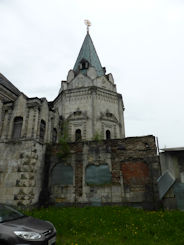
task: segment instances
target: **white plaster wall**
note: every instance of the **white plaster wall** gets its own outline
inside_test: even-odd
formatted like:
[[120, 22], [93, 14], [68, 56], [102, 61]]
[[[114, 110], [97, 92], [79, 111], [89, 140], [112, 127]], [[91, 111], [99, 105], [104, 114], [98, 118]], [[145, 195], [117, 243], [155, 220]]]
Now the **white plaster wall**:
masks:
[[26, 100], [26, 98], [22, 93], [17, 99], [14, 104], [14, 106], [11, 117], [8, 133], [8, 138], [9, 140], [12, 136], [13, 126], [15, 116], [16, 117], [22, 117], [23, 119], [22, 129], [21, 134], [21, 136], [22, 138], [25, 133], [26, 128], [26, 124], [25, 117], [27, 113]]
[[[40, 125], [41, 120], [44, 120], [46, 124], [46, 129], [44, 138], [44, 142], [49, 142], [49, 136], [48, 138], [49, 132], [48, 134], [49, 124], [49, 111], [48, 104], [46, 100], [47, 99], [43, 99], [40, 110], [40, 120], [38, 122]], [[38, 131], [39, 129], [41, 127], [38, 127]]]
[[[79, 110], [83, 112], [87, 112], [88, 120], [84, 121], [80, 120], [75, 120], [71, 119], [69, 124], [71, 140], [74, 141], [75, 137], [75, 129], [81, 129], [82, 135], [85, 134], [84, 140], [91, 140], [94, 136], [96, 132], [102, 131], [102, 122], [104, 125], [104, 122], [100, 121], [101, 113], [105, 113], [108, 112], [113, 114], [117, 118], [118, 122], [111, 121], [105, 122], [105, 130], [109, 129], [113, 138], [121, 138], [125, 136], [124, 127], [123, 108], [123, 104], [119, 96], [116, 92], [116, 87], [114, 83], [110, 81], [104, 76], [95, 78], [95, 73], [92, 69], [87, 72], [91, 77], [90, 78], [80, 73], [73, 79], [73, 75], [72, 71], [69, 72], [68, 85], [68, 89], [62, 92], [56, 100], [55, 103], [55, 108], [58, 108], [59, 113], [65, 119], [69, 118], [74, 112]], [[122, 125], [122, 129], [119, 125], [119, 122]], [[92, 76], [94, 79], [92, 80]]]
[[9, 131], [9, 119], [8, 121], [9, 116], [9, 112], [8, 111], [4, 111], [3, 120], [2, 122], [1, 120], [2, 125], [1, 130], [1, 138], [2, 140], [6, 139]]
[[0, 136], [1, 138], [2, 126], [3, 126], [2, 123], [2, 118], [3, 114], [2, 110], [3, 108], [3, 104], [1, 100], [0, 101]]
[[87, 112], [87, 114], [90, 118], [91, 116], [92, 110], [91, 105], [92, 101], [91, 99], [91, 95], [86, 91], [87, 93], [83, 95], [82, 94], [81, 95], [79, 90], [79, 93], [71, 94], [73, 95], [71, 97], [68, 93], [68, 95], [66, 99], [66, 101], [64, 101], [62, 105], [65, 118], [69, 118], [67, 117], [71, 115], [71, 113], [72, 113], [78, 110], [78, 109], [82, 111], [83, 112]]
[[30, 138], [32, 137], [32, 129], [34, 126], [34, 110], [35, 109], [31, 108], [29, 110], [29, 116], [28, 120], [27, 124], [28, 122], [27, 129], [27, 137]]
[[0, 203], [7, 203], [15, 205], [21, 204], [24, 205], [28, 205], [37, 203], [41, 189], [45, 149], [45, 146], [35, 142], [31, 141], [18, 141], [20, 142], [5, 144], [7, 143], [0, 143], [0, 194]]
[[93, 85], [93, 83], [91, 79], [89, 77], [85, 76], [81, 73], [79, 74], [69, 83], [68, 84], [67, 88], [70, 89], [78, 88], [83, 87], [88, 87]]
[[119, 116], [118, 107], [117, 98], [114, 98], [114, 101], [109, 98], [108, 99], [108, 94], [103, 93], [103, 95], [97, 96], [96, 97], [96, 103], [98, 106], [96, 108], [96, 116], [99, 117], [100, 117], [100, 113], [102, 112], [104, 113], [108, 111], [109, 112], [115, 115], [115, 116], [118, 120]]
[[101, 77], [99, 77], [94, 80], [94, 86], [100, 87], [111, 91], [116, 92], [116, 86], [105, 77], [103, 76]]

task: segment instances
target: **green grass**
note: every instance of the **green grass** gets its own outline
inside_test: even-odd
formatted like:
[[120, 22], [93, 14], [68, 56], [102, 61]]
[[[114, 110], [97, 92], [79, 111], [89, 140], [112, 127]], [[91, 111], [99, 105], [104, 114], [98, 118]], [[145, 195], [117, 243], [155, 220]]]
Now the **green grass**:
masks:
[[178, 211], [146, 211], [139, 209], [120, 207], [92, 207], [78, 208], [70, 207], [66, 208], [50, 207], [51, 208], [37, 210], [27, 211], [26, 214], [42, 219], [51, 221], [55, 226], [57, 230], [57, 245], [86, 245], [90, 244], [95, 245], [163, 245], [184, 245], [184, 212]]

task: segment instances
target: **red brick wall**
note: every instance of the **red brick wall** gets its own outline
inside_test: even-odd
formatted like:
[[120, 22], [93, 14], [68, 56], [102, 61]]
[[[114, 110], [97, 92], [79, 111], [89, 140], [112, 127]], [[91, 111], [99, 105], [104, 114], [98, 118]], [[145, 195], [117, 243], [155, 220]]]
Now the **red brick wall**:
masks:
[[124, 184], [129, 185], [131, 189], [135, 189], [137, 188], [144, 189], [145, 184], [148, 183], [149, 179], [149, 170], [147, 164], [143, 162], [138, 162], [138, 161], [136, 162], [128, 162], [122, 163], [122, 172]]

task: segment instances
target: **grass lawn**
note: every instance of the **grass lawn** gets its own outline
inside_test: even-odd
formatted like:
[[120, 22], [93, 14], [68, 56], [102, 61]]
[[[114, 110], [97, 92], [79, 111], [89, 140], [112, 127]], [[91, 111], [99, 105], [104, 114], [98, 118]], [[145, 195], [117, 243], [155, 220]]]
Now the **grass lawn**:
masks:
[[86, 245], [90, 244], [97, 245], [147, 245], [184, 245], [184, 212], [178, 211], [145, 211], [138, 209], [122, 207], [92, 207], [78, 208], [70, 207], [66, 208], [50, 207], [51, 208], [37, 210], [27, 211], [26, 214], [42, 219], [51, 221], [55, 226], [57, 230], [57, 245]]

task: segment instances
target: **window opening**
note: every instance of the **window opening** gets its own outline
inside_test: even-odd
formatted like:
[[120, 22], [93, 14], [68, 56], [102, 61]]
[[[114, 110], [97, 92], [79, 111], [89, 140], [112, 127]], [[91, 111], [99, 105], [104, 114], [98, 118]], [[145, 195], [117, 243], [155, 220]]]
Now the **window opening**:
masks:
[[13, 128], [12, 138], [15, 139], [20, 138], [21, 136], [22, 126], [23, 122], [23, 118], [21, 117], [15, 117], [14, 121]]
[[40, 140], [43, 141], [44, 141], [45, 132], [46, 126], [46, 124], [44, 120], [41, 120], [40, 127]]
[[52, 138], [52, 142], [55, 143], [57, 142], [57, 131], [55, 127], [53, 130]]
[[75, 133], [75, 141], [80, 141], [82, 138], [81, 134], [81, 130], [79, 129], [77, 129]]
[[79, 65], [79, 69], [82, 70], [90, 68], [89, 67], [89, 62], [85, 60], [82, 60]]
[[65, 185], [63, 186], [69, 185], [73, 185], [73, 169], [71, 165], [65, 165], [60, 163], [56, 165], [53, 170], [51, 176], [51, 184], [54, 185], [62, 185], [60, 186]]
[[106, 132], [106, 137], [107, 141], [109, 139], [111, 139], [111, 133], [108, 129]]

